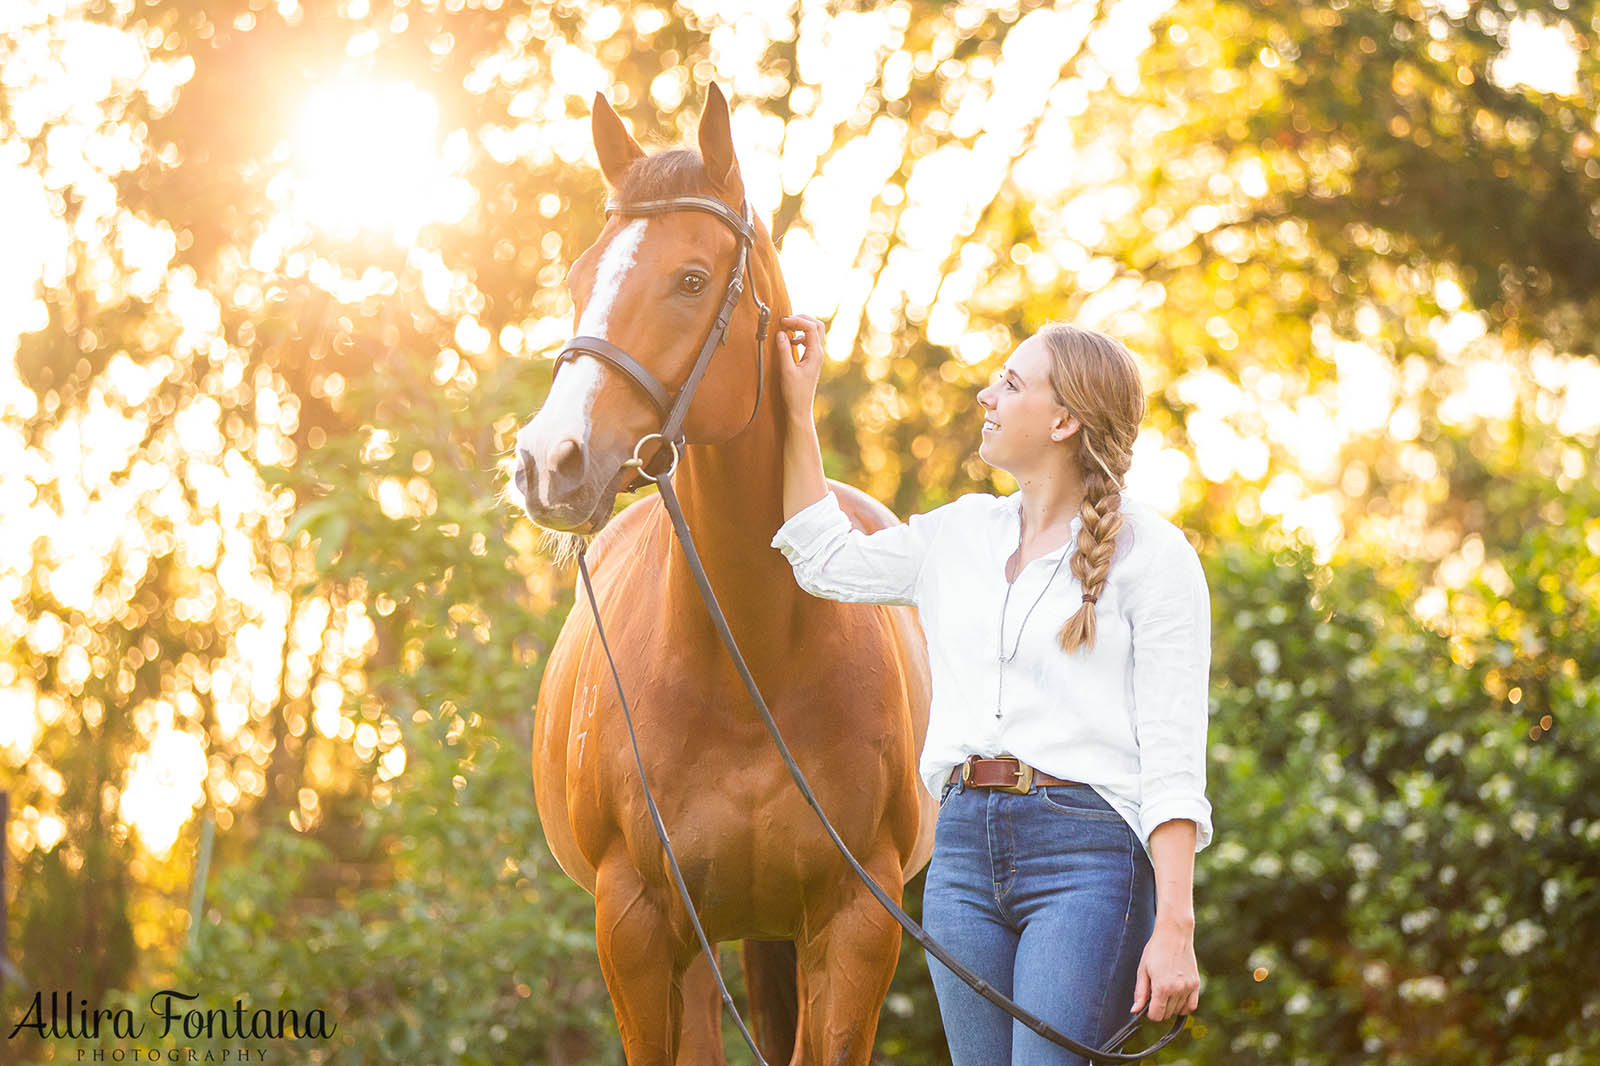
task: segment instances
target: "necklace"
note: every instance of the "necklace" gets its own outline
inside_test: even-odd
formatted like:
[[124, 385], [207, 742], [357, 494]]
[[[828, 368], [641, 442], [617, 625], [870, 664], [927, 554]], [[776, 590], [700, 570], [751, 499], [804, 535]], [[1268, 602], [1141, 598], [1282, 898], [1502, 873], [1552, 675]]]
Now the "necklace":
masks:
[[1004, 624], [1011, 591], [1015, 582], [1008, 584], [1006, 595], [1002, 605], [1002, 612], [997, 640], [997, 661], [999, 665], [998, 676], [996, 719], [1001, 717], [1002, 707], [1004, 667], [1015, 659], [1019, 651], [1024, 629], [1034, 610], [1042, 600], [1066, 558], [1070, 553], [1070, 547], [1064, 547], [1062, 553], [1044, 586], [1024, 616], [1017, 632], [1011, 651], [1007, 654], [1004, 647]]

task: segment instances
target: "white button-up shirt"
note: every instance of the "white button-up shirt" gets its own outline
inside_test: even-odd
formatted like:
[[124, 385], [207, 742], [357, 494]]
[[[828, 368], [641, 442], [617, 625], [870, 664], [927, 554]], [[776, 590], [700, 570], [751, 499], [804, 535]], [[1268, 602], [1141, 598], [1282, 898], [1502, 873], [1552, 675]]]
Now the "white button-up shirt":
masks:
[[799, 585], [813, 595], [839, 601], [915, 605], [927, 638], [932, 682], [930, 724], [919, 767], [926, 786], [937, 796], [952, 769], [970, 755], [1010, 754], [1049, 774], [1091, 785], [1126, 821], [1149, 852], [1149, 831], [1169, 818], [1193, 819], [1197, 828], [1196, 851], [1210, 843], [1212, 828], [1205, 784], [1210, 627], [1208, 587], [1197, 554], [1177, 527], [1141, 501], [1122, 496], [1123, 525], [1104, 588], [1098, 597], [1096, 645], [1070, 654], [1061, 651], [1056, 635], [1082, 602], [1083, 591], [1065, 554], [1076, 549], [1078, 518], [1065, 545], [1030, 561], [1010, 585], [1005, 570], [1020, 541], [1020, 492], [1001, 497], [974, 492], [899, 525], [868, 534], [854, 528], [831, 492], [786, 521], [771, 542], [791, 563]]

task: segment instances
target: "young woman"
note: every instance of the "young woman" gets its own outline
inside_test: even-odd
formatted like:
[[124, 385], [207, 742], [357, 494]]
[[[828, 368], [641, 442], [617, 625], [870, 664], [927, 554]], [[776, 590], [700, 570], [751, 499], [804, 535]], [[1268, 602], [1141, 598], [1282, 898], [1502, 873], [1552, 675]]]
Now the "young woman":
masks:
[[[1016, 479], [1020, 491], [1003, 497], [974, 492], [895, 527], [868, 534], [854, 529], [826, 485], [812, 411], [823, 355], [823, 326], [815, 317], [794, 314], [777, 334], [788, 422], [784, 458], [784, 523], [774, 539], [807, 592], [841, 601], [915, 604], [928, 641], [933, 683], [930, 723], [919, 770], [941, 805], [923, 904], [924, 927], [989, 983], [1066, 1034], [1097, 1047], [1148, 1002], [1150, 1019], [1159, 1021], [1198, 1007], [1199, 978], [1193, 943], [1192, 858], [1211, 838], [1210, 806], [1204, 794], [1210, 631], [1208, 591], [1198, 557], [1179, 529], [1147, 506], [1120, 494], [1145, 406], [1139, 368], [1124, 346], [1094, 330], [1051, 324], [1018, 346], [977, 401], [985, 412], [979, 456]], [[930, 957], [930, 967], [954, 1066], [1064, 1066], [1084, 1061], [1015, 1023]]]

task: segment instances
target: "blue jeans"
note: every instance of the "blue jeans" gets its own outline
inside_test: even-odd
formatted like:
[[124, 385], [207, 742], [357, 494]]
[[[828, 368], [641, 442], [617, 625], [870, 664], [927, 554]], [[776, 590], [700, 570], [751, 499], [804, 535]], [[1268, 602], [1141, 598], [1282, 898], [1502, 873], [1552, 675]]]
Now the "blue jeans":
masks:
[[[923, 927], [958, 960], [1001, 992], [1073, 1039], [1098, 1048], [1130, 1019], [1138, 964], [1153, 929], [1155, 913], [1154, 870], [1140, 842], [1121, 816], [1088, 785], [1038, 787], [1024, 795], [947, 785], [940, 803], [934, 851], [925, 882]], [[974, 992], [950, 970], [929, 955], [928, 962], [954, 1066], [1082, 1066], [1087, 1060], [1038, 1036]]]

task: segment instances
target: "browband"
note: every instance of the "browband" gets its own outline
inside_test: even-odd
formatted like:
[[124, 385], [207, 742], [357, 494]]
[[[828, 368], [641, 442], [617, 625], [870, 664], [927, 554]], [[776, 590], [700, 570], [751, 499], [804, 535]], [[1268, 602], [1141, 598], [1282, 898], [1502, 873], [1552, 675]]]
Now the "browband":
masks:
[[666, 213], [684, 209], [696, 210], [715, 215], [727, 224], [746, 242], [753, 246], [756, 238], [747, 200], [743, 203], [744, 212], [742, 216], [722, 202], [712, 197], [686, 195], [672, 198], [626, 203], [613, 200], [608, 202], [605, 209], [606, 214], [647, 215]]

